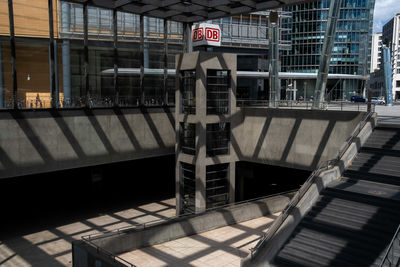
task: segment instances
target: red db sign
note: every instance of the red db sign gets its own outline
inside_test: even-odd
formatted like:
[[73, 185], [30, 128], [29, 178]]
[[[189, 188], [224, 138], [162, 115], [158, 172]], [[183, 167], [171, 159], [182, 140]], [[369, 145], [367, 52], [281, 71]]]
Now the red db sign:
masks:
[[221, 42], [221, 33], [220, 29], [218, 25], [206, 24], [201, 24], [193, 26], [192, 31], [192, 40], [193, 46], [207, 45], [216, 46], [220, 46]]

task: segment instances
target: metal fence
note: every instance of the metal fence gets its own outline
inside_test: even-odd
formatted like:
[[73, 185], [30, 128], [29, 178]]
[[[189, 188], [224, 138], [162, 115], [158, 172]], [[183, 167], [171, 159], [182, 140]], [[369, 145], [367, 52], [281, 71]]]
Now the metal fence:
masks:
[[[237, 101], [237, 107], [260, 107], [265, 108], [272, 107], [270, 108], [297, 109], [309, 110], [313, 109], [313, 101], [302, 101], [282, 100], [278, 101], [260, 100], [245, 100], [241, 99]], [[366, 112], [370, 110], [375, 112], [375, 104], [370, 103], [370, 109], [368, 109], [369, 103], [355, 102], [356, 103], [345, 101], [333, 101], [331, 102], [325, 102], [321, 103], [322, 110], [327, 110], [350, 111], [362, 111]]]

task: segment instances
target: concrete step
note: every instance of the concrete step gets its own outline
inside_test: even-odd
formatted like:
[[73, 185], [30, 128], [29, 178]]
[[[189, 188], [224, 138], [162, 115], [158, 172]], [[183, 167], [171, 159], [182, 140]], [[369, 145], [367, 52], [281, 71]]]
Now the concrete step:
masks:
[[366, 147], [362, 146], [359, 152], [362, 153], [366, 153], [378, 155], [383, 155], [395, 157], [400, 157], [400, 155], [398, 151], [397, 150], [385, 149], [369, 147]]
[[297, 248], [302, 248], [306, 251], [312, 251], [319, 254], [325, 255], [326, 258], [330, 258], [332, 262], [340, 260], [352, 265], [367, 266], [376, 260], [376, 258], [372, 252], [370, 251], [360, 249], [356, 249], [358, 246], [354, 244], [350, 247], [347, 244], [350, 242], [346, 242], [341, 246], [337, 246], [325, 241], [325, 236], [320, 236], [319, 239], [305, 238], [299, 238], [295, 237], [288, 243], [288, 247]]
[[[370, 245], [370, 242], [365, 242], [365, 240], [361, 240], [357, 244], [357, 246], [348, 247], [349, 241], [348, 237], [342, 237], [340, 236], [327, 234], [316, 231], [313, 229], [302, 228], [300, 227], [294, 234], [294, 238], [300, 240], [304, 240], [307, 242], [319, 245], [323, 245], [325, 243], [332, 247], [342, 248], [346, 247], [346, 249], [355, 255], [371, 255], [371, 252], [374, 252], [374, 247]], [[352, 240], [357, 240], [356, 238]], [[371, 241], [371, 239], [368, 240]], [[380, 242], [382, 241], [377, 241]]]
[[392, 233], [382, 233], [374, 231], [369, 231], [368, 229], [364, 229], [356, 231], [336, 225], [324, 222], [324, 223], [317, 222], [313, 221], [302, 220], [298, 227], [298, 232], [305, 228], [309, 231], [313, 231], [317, 233], [315, 238], [321, 237], [323, 235], [324, 237], [329, 236], [344, 240], [347, 240], [347, 244], [351, 244], [352, 247], [356, 248], [357, 246], [361, 248], [366, 244], [373, 244], [371, 246], [370, 253], [380, 254], [387, 246], [391, 240], [396, 229], [392, 229]]
[[311, 213], [305, 217], [303, 221], [308, 221], [318, 223], [331, 225], [333, 227], [337, 226], [344, 229], [348, 229], [350, 231], [358, 231], [377, 232], [380, 234], [386, 234], [390, 235], [391, 233], [390, 228], [395, 226], [392, 224], [383, 222], [379, 224], [374, 224], [372, 221], [371, 223], [367, 222], [359, 222], [349, 219], [345, 217], [340, 218], [333, 215], [313, 214]]
[[387, 169], [392, 169], [396, 171], [400, 171], [400, 164], [399, 160], [395, 161], [383, 160], [378, 157], [374, 158], [366, 159], [365, 158], [361, 160], [359, 159], [354, 159], [352, 163], [348, 166], [348, 169], [361, 168], [361, 167], [368, 168], [379, 168], [384, 170]]
[[399, 163], [399, 157], [396, 157], [384, 155], [379, 155], [368, 153], [358, 153], [355, 158], [354, 158], [352, 163], [356, 162], [359, 163], [367, 163], [371, 161], [384, 164], [393, 165], [398, 165]]
[[300, 248], [287, 245], [279, 253], [276, 258], [277, 263], [281, 259], [285, 260], [289, 260], [301, 265], [306, 266], [350, 266], [354, 266], [354, 264], [351, 264], [345, 261], [339, 260], [333, 264], [332, 261], [333, 260], [332, 255], [322, 250], [307, 250], [306, 248], [300, 247]]
[[375, 214], [369, 214], [361, 213], [357, 210], [352, 213], [349, 211], [343, 211], [342, 209], [334, 208], [325, 208], [314, 206], [307, 215], [316, 218], [322, 216], [338, 218], [340, 220], [359, 223], [363, 225], [371, 224], [378, 228], [383, 228], [389, 225], [392, 227], [396, 226], [395, 219], [397, 218], [394, 216], [389, 216], [379, 213], [379, 218], [374, 217]]
[[367, 195], [343, 190], [332, 187], [327, 187], [322, 193], [323, 195], [327, 195], [334, 198], [336, 197], [342, 199], [349, 201], [354, 201], [361, 204], [365, 204], [378, 207], [381, 210], [396, 212], [400, 209], [400, 202], [385, 198], [372, 195]]
[[318, 200], [313, 207], [314, 208], [338, 210], [344, 215], [349, 214], [355, 214], [363, 218], [367, 218], [372, 216], [379, 211], [383, 219], [389, 219], [396, 218], [400, 216], [400, 212], [392, 209], [388, 210], [383, 209], [372, 205], [367, 205], [360, 203], [356, 206], [351, 206], [352, 202], [344, 200], [338, 199], [327, 198], [326, 196], [321, 196]]
[[343, 173], [345, 177], [348, 172], [349, 171], [353, 171], [358, 172], [361, 174], [375, 174], [379, 175], [382, 174], [387, 176], [391, 176], [400, 178], [400, 167], [395, 166], [386, 168], [379, 166], [362, 166], [352, 165], [354, 166], [349, 166], [349, 168]]
[[343, 174], [343, 177], [351, 178], [352, 179], [363, 180], [381, 183], [384, 184], [390, 184], [399, 186], [400, 184], [400, 178], [396, 176], [392, 175], [388, 175], [376, 173], [361, 172], [357, 171], [349, 170]]

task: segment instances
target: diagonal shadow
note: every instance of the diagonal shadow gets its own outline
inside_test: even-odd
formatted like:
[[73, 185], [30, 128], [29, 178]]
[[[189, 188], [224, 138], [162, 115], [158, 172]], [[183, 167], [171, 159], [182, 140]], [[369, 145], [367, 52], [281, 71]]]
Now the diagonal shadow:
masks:
[[256, 147], [253, 154], [253, 158], [258, 158], [259, 156], [259, 154], [262, 148], [262, 145], [268, 132], [272, 120], [272, 116], [268, 116], [265, 122], [264, 123], [263, 127], [258, 139]]
[[78, 156], [78, 157], [82, 159], [86, 157], [86, 155], [80, 145], [78, 141], [63, 118], [59, 113], [59, 111], [55, 109], [50, 109], [50, 113], [56, 122], [62, 132], [75, 152]]
[[151, 131], [156, 141], [160, 148], [164, 148], [166, 147], [159, 132], [158, 132], [157, 128], [154, 123], [152, 119], [149, 114], [148, 110], [145, 106], [141, 106], [140, 109]]
[[287, 158], [291, 148], [294, 142], [296, 136], [299, 130], [300, 124], [301, 126], [302, 119], [298, 118], [296, 118], [295, 123], [292, 129], [284, 150], [282, 154], [281, 161], [286, 161]]
[[122, 126], [127, 134], [128, 137], [134, 147], [138, 150], [142, 150], [142, 148], [137, 138], [129, 125], [129, 124], [125, 116], [125, 114], [123, 114], [120, 108], [114, 108], [113, 110]]
[[24, 116], [21, 112], [17, 110], [14, 110], [10, 112], [12, 116], [31, 143], [34, 147], [43, 160], [47, 163], [51, 163], [55, 162], [54, 158], [51, 155], [45, 146], [40, 139], [33, 130]]
[[84, 109], [84, 112], [88, 118], [92, 126], [95, 130], [98, 136], [106, 149], [109, 153], [115, 153], [115, 151], [112, 145], [101, 126], [92, 110], [90, 109]]
[[[0, 149], [0, 160], [3, 166], [7, 169], [12, 169], [16, 168], [16, 165], [4, 150], [1, 146]], [[0, 173], [2, 172], [1, 170]]]
[[322, 156], [322, 154], [328, 142], [334, 128], [336, 124], [336, 122], [332, 120], [330, 120], [328, 125], [324, 132], [324, 133], [318, 147], [317, 151], [315, 152], [313, 160], [311, 164], [311, 168], [316, 168]]

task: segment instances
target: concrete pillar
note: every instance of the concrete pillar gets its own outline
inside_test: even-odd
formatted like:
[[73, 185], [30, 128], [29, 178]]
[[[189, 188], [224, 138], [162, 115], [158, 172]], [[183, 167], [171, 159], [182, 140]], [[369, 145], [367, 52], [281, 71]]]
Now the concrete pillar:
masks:
[[270, 23], [269, 32], [269, 78], [270, 92], [269, 97], [270, 95], [269, 107], [279, 107], [280, 95], [281, 88], [279, 76], [279, 35], [278, 16], [277, 12], [271, 12], [269, 16]]
[[71, 79], [70, 58], [70, 41], [68, 40], [63, 40], [62, 49], [62, 57], [63, 77], [63, 85], [64, 101], [68, 107], [72, 100], [71, 97]]
[[[196, 213], [202, 212], [207, 208], [206, 179], [207, 166], [218, 164], [229, 164], [227, 177], [228, 187], [226, 193], [228, 193], [228, 202], [235, 202], [235, 162], [236, 158], [233, 146], [229, 144], [229, 153], [222, 155], [207, 156], [206, 142], [207, 134], [206, 135], [207, 124], [224, 122], [231, 123], [231, 117], [236, 111], [236, 55], [198, 51], [176, 56], [176, 71], [178, 75], [184, 70], [196, 70], [196, 86], [195, 90], [196, 98], [196, 110], [195, 114], [183, 114], [181, 107], [181, 91], [176, 89], [176, 122], [175, 126], [176, 134], [176, 185], [177, 207], [177, 215], [181, 212], [182, 199], [181, 192], [181, 176], [180, 162], [190, 164], [195, 166], [195, 208]], [[229, 112], [222, 114], [207, 114], [207, 70], [211, 69], [216, 70], [230, 70], [229, 107]], [[195, 155], [191, 155], [181, 152], [180, 147], [180, 126], [181, 122], [196, 123], [195, 146], [196, 150]], [[180, 88], [179, 79], [176, 84], [177, 88]]]
[[0, 42], [0, 108], [3, 108], [4, 106], [4, 90], [3, 73], [3, 64], [2, 49], [2, 45]]
[[[71, 95], [71, 80], [70, 57], [70, 41], [64, 38], [62, 45], [62, 54], [63, 86], [64, 102], [67, 107], [72, 102]], [[62, 33], [65, 34], [70, 32], [70, 4], [62, 1], [61, 6], [61, 12], [62, 10], [61, 21]]]
[[293, 100], [296, 100], [297, 98], [297, 82], [295, 79], [293, 82]]

